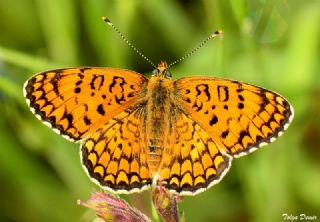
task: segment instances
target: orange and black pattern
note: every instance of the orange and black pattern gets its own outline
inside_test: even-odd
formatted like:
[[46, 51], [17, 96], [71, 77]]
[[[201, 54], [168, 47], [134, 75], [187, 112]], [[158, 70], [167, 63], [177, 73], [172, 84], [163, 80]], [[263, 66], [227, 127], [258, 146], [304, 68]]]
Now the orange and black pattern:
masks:
[[38, 117], [71, 140], [77, 141], [99, 128], [115, 115], [123, 111], [141, 96], [141, 91], [147, 81], [146, 77], [130, 71], [116, 69], [90, 68], [82, 67], [84, 68], [75, 68], [56, 70], [37, 74], [26, 82], [25, 89], [25, 95], [30, 106]]
[[84, 141], [81, 150], [83, 163], [91, 178], [106, 189], [121, 190], [124, 192], [129, 189], [132, 190], [136, 189], [139, 190], [146, 188], [151, 184], [151, 177], [147, 162], [147, 148], [143, 138], [145, 138], [145, 123], [141, 117], [145, 111], [143, 107], [137, 107], [137, 108], [130, 110], [129, 109], [114, 117]]
[[288, 102], [281, 96], [268, 90], [244, 83], [217, 78], [199, 77], [192, 77], [190, 78], [183, 78], [176, 81], [175, 85], [179, 93], [179, 102], [192, 119], [195, 119], [211, 136], [219, 147], [232, 156], [236, 157], [247, 154], [263, 144], [272, 142], [273, 138], [278, 136], [288, 125], [289, 118], [292, 116], [292, 110]]
[[280, 95], [271, 91], [245, 83], [224, 79], [205, 77], [194, 77], [184, 78], [173, 81], [165, 63], [161, 62], [150, 79], [134, 71], [110, 68], [92, 68], [88, 67], [54, 70], [37, 74], [26, 82], [24, 88], [25, 97], [32, 112], [49, 127], [66, 138], [81, 144], [81, 155], [83, 167], [91, 179], [106, 190], [119, 193], [139, 192], [153, 185], [162, 185], [172, 192], [181, 195], [194, 195], [219, 182], [226, 174], [230, 167], [233, 158], [245, 155], [274, 140], [287, 128], [293, 117], [293, 110], [289, 103]]
[[168, 189], [178, 193], [198, 193], [220, 181], [230, 167], [232, 158], [220, 151], [214, 140], [194, 121], [180, 111], [175, 111], [173, 115], [174, 117], [173, 121], [171, 139], [163, 153], [162, 159], [162, 163], [159, 174], [161, 179], [161, 184]]

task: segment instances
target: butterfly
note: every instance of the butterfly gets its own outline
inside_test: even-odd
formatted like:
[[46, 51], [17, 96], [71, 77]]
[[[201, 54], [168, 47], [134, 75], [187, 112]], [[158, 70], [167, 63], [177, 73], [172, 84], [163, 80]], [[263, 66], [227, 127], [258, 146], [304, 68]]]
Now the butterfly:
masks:
[[233, 159], [248, 154], [273, 141], [285, 131], [293, 118], [293, 108], [285, 98], [275, 92], [242, 82], [212, 77], [186, 77], [173, 81], [166, 62], [160, 62], [150, 79], [136, 72], [122, 69], [85, 67], [60, 69], [39, 73], [27, 80], [24, 86], [24, 94], [31, 111], [45, 124], [64, 137], [81, 145], [81, 159], [83, 167], [93, 181], [106, 190], [117, 193], [126, 193], [139, 192], [155, 185], [160, 185], [172, 192], [181, 195], [195, 195], [218, 183], [226, 174], [230, 168]]

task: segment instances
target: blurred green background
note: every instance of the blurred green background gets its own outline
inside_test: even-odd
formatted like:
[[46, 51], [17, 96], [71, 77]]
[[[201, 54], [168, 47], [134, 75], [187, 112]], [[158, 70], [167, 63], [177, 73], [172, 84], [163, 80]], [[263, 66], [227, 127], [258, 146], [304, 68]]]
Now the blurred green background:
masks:
[[[180, 210], [185, 212], [186, 221], [284, 221], [282, 213], [295, 216], [303, 213], [320, 218], [320, 34], [320, 1], [316, 0], [268, 0], [223, 0], [217, 1], [203, 0], [197, 1], [143, 0], [0, 0], [0, 192], [0, 221], [91, 221], [94, 217], [92, 211], [76, 204], [77, 199], [87, 200], [92, 192], [99, 189], [88, 178], [82, 169], [79, 158], [79, 146], [68, 142], [38, 121], [29, 110], [24, 100], [22, 92], [23, 82], [37, 72], [57, 68], [77, 66], [102, 66], [126, 68], [149, 75], [153, 68], [130, 49], [113, 30], [101, 21], [100, 16], [108, 16], [138, 49], [157, 64], [161, 59], [169, 62], [179, 58], [194, 47], [216, 29], [224, 29], [224, 39], [215, 39], [189, 58], [171, 68], [174, 78], [193, 75], [209, 75], [245, 81], [279, 92], [290, 101], [295, 109], [295, 118], [286, 133], [274, 143], [248, 156], [235, 160], [229, 173], [220, 183], [209, 190], [194, 197], [186, 197], [180, 205]], [[149, 191], [139, 195], [123, 196], [132, 204], [150, 215]]]

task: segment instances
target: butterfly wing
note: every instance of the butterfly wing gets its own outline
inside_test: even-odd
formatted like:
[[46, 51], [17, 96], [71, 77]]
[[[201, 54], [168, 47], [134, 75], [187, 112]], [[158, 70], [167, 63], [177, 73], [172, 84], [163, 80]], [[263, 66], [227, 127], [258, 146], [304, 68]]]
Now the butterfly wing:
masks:
[[217, 78], [203, 77], [191, 77], [187, 78], [182, 78], [175, 81], [175, 86], [178, 97], [178, 106], [185, 112], [209, 134], [221, 152], [223, 150], [234, 157], [239, 157], [255, 150], [263, 145], [271, 142], [277, 137], [287, 128], [293, 117], [293, 109], [287, 101], [280, 95], [265, 89], [248, 84], [240, 82]]
[[125, 193], [138, 192], [149, 187], [151, 183], [150, 173], [147, 164], [147, 159], [145, 127], [145, 106], [141, 106], [128, 109], [112, 118], [107, 123], [97, 130], [88, 138], [84, 142], [81, 148], [82, 160], [84, 168], [95, 183], [110, 191], [120, 193]]
[[218, 146], [215, 142], [202, 127], [183, 113], [176, 109], [172, 116], [172, 131], [166, 147], [163, 153], [162, 162], [159, 171], [159, 179], [161, 184], [169, 190], [180, 195], [194, 195], [201, 192], [219, 182], [227, 172], [231, 165], [231, 157], [218, 147]]
[[25, 97], [33, 113], [47, 125], [53, 128], [56, 132], [73, 141], [78, 141], [93, 132], [107, 122], [114, 116], [132, 106], [140, 100], [144, 95], [143, 90], [149, 80], [142, 75], [132, 71], [109, 68], [91, 68], [85, 67], [83, 68], [72, 68], [48, 71], [37, 74], [28, 80], [25, 84], [24, 89]]

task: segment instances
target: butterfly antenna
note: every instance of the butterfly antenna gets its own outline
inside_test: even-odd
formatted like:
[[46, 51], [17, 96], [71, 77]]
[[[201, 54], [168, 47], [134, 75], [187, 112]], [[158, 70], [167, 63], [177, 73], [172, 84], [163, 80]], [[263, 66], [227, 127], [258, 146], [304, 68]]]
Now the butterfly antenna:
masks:
[[141, 57], [151, 64], [154, 68], [156, 68], [155, 64], [148, 58], [143, 54], [134, 46], [129, 42], [129, 41], [120, 31], [107, 17], [102, 17], [102, 20], [107, 24], [113, 28], [116, 32], [117, 33], [118, 33], [123, 40], [125, 42]]
[[198, 46], [188, 53], [180, 58], [181, 59], [178, 59], [172, 62], [168, 65], [168, 69], [174, 65], [182, 61], [187, 58], [191, 55], [197, 51], [210, 40], [216, 37], [223, 35], [223, 30], [218, 30], [214, 32], [211, 35], [201, 42]]

